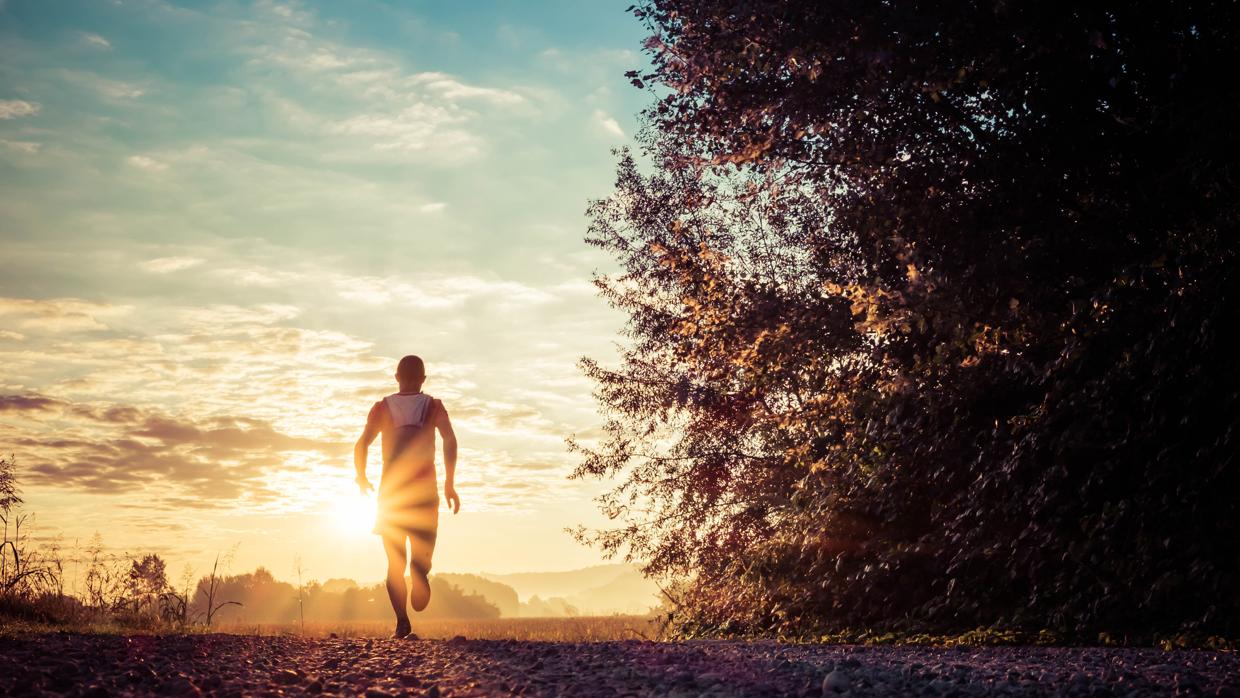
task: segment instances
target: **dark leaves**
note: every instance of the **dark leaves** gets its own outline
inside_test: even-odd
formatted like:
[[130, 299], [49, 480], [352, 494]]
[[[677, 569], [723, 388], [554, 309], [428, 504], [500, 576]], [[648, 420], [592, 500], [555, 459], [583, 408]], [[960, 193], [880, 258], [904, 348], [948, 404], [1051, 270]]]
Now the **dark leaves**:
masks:
[[1117, 2], [1066, 13], [1034, 12], [1022, 6], [652, 0], [633, 11], [651, 26], [652, 71], [625, 77], [670, 88], [647, 112], [643, 148], [654, 168], [646, 175], [623, 154], [613, 197], [592, 204], [589, 243], [613, 254], [624, 273], [598, 281], [606, 299], [629, 316], [627, 349], [615, 370], [585, 364], [609, 423], [606, 440], [587, 450], [579, 474], [619, 479], [603, 503], [621, 525], [596, 535], [606, 551], [626, 551], [684, 585], [678, 621], [687, 632], [803, 631], [881, 623], [956, 629], [1003, 623], [1086, 637], [1098, 630], [1240, 633], [1240, 589], [1237, 451], [1240, 447], [1240, 357], [1222, 334], [1237, 323], [1236, 231], [1237, 138], [1229, 105], [1240, 103], [1237, 84], [1209, 80], [1210, 67], [1237, 63], [1234, 7], [1199, 2], [1139, 10]]

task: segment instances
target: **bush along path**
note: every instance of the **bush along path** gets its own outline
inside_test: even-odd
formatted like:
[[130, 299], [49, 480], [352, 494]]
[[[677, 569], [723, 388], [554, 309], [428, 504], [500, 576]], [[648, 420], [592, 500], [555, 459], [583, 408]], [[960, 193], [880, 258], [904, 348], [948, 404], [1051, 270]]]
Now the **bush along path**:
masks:
[[1234, 653], [1198, 650], [991, 647], [987, 648], [869, 647], [841, 645], [794, 645], [771, 642], [705, 641], [662, 643], [639, 641], [576, 643], [454, 639], [449, 641], [279, 638], [230, 635], [153, 636], [41, 634], [0, 638], [0, 695], [278, 695], [283, 694], [461, 696], [510, 695], [553, 696], [793, 696], [890, 695], [963, 696], [1118, 695], [1240, 695], [1240, 661]]

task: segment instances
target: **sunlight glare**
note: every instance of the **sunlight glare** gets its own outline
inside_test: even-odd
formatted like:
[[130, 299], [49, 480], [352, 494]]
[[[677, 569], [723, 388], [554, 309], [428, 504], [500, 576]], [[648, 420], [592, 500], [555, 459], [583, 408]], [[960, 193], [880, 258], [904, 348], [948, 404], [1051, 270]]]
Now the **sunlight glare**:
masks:
[[339, 533], [353, 537], [358, 537], [372, 534], [376, 511], [376, 501], [373, 495], [362, 495], [355, 492], [337, 499], [333, 508], [332, 515], [334, 527]]

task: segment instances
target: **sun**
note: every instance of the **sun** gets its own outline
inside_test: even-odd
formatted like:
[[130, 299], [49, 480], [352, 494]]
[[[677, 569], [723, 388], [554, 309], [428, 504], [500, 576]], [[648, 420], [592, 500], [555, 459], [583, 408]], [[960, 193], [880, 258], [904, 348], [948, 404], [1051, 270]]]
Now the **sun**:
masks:
[[333, 506], [331, 512], [333, 526], [339, 533], [354, 536], [368, 535], [372, 532], [376, 513], [376, 501], [373, 495], [364, 495], [354, 492], [339, 497]]

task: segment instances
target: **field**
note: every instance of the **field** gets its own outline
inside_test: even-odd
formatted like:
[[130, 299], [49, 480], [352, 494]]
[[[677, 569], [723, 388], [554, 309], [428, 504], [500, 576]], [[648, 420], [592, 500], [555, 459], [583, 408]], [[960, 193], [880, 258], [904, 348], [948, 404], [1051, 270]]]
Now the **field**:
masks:
[[[607, 616], [556, 618], [445, 619], [429, 620], [412, 619], [413, 632], [422, 639], [449, 639], [459, 636], [471, 639], [573, 642], [593, 642], [658, 638], [657, 622], [647, 616]], [[378, 622], [358, 622], [338, 623], [306, 622], [303, 629], [299, 624], [219, 624], [212, 630], [228, 633], [268, 636], [300, 636], [323, 638], [369, 638], [390, 637], [394, 623]]]

